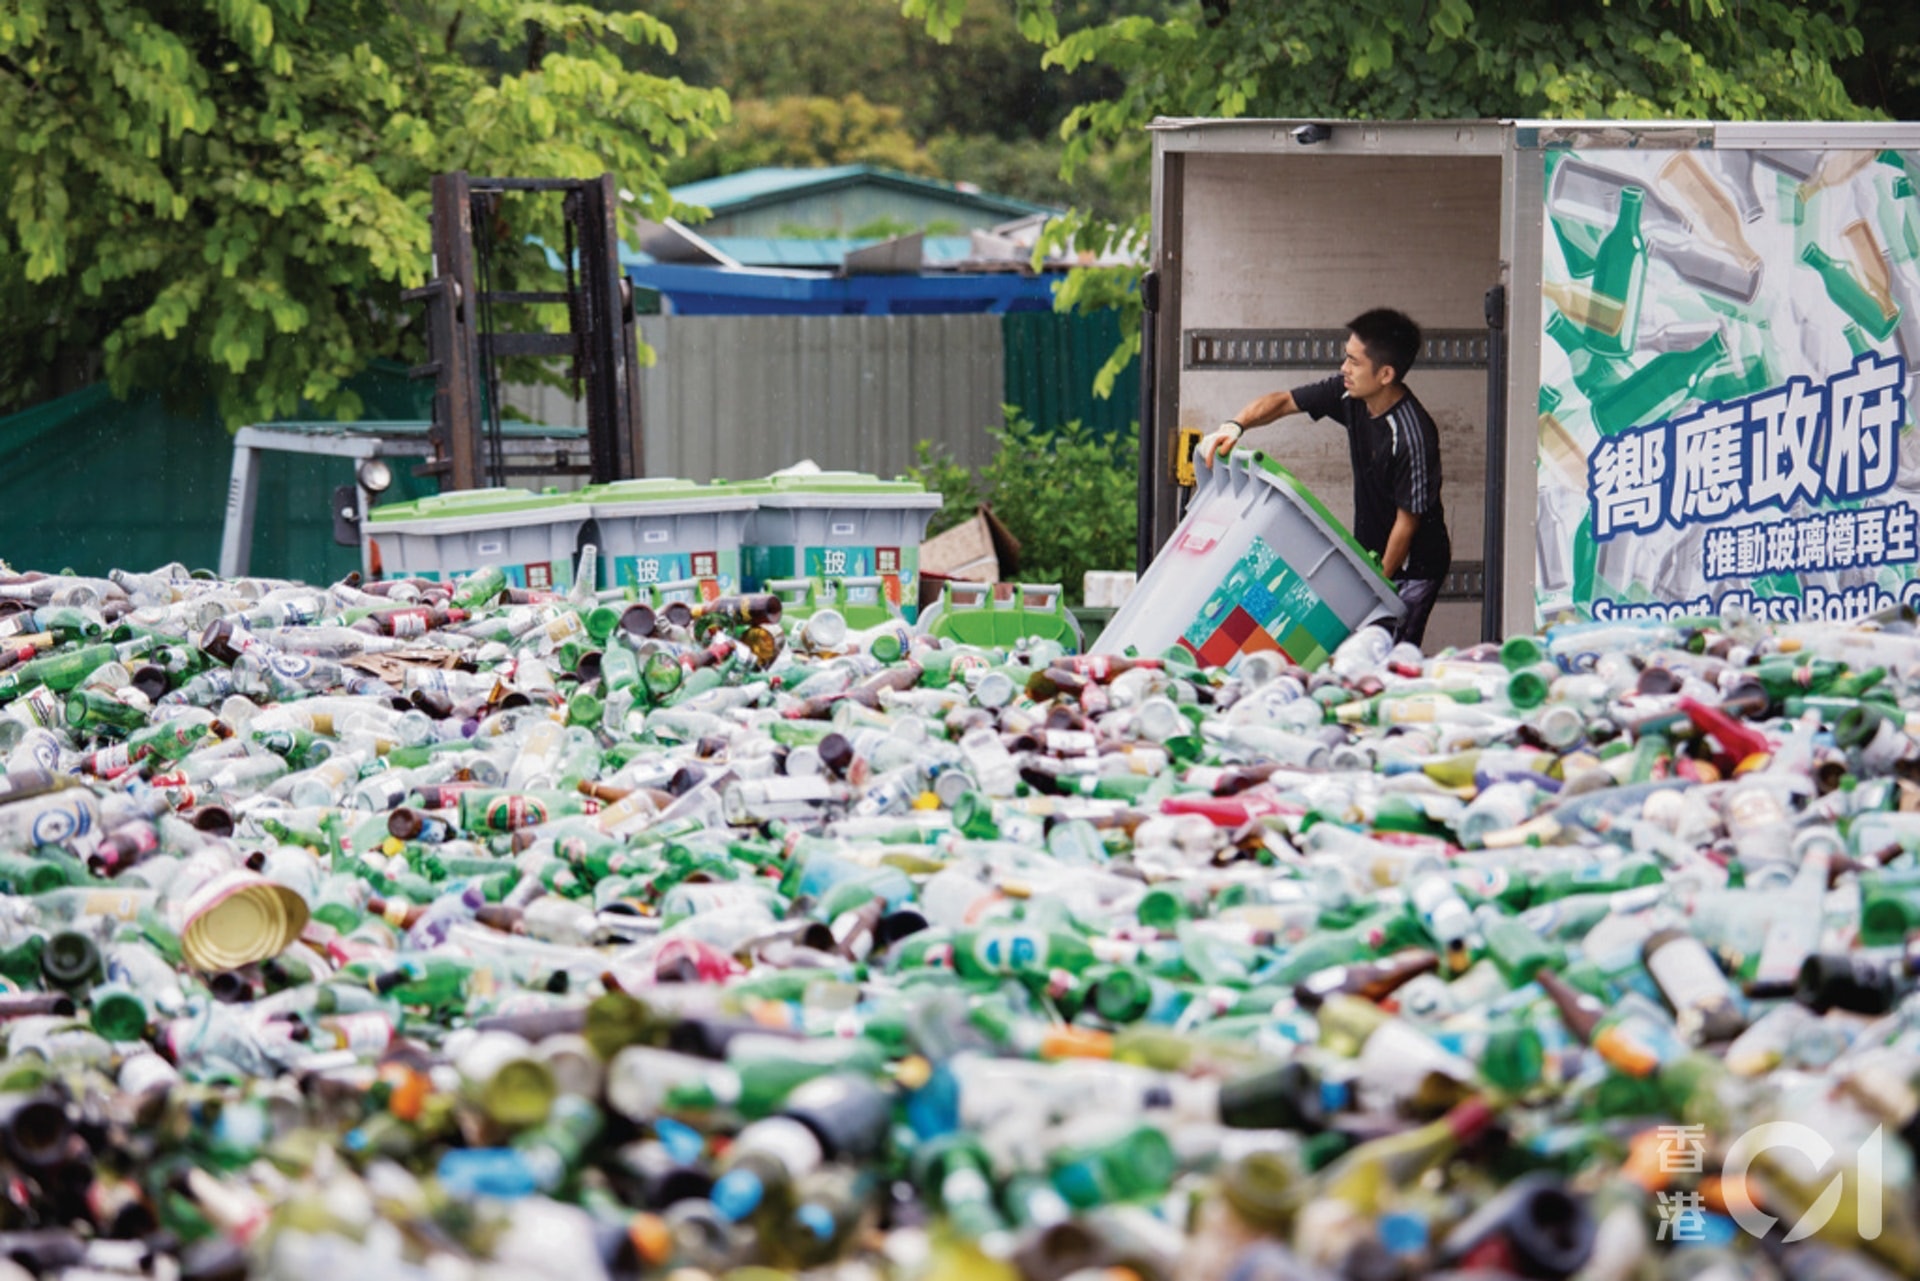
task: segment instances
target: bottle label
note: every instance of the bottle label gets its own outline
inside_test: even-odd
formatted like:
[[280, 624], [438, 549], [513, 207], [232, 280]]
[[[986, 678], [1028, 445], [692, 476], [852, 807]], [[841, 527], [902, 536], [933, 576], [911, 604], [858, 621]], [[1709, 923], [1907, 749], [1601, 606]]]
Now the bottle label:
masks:
[[508, 831], [549, 821], [548, 807], [538, 799], [518, 794], [494, 798], [487, 803], [483, 815], [483, 826], [489, 830]]
[[1728, 1000], [1730, 990], [1727, 980], [1703, 945], [1696, 940], [1683, 938], [1674, 940], [1652, 951], [1645, 959], [1646, 968], [1676, 1011], [1701, 1010], [1716, 1007]]
[[1046, 936], [1035, 931], [1012, 928], [986, 930], [976, 938], [972, 951], [974, 959], [983, 971], [994, 974], [1009, 975], [1034, 971], [1045, 964], [1049, 950]]
[[391, 1043], [394, 1032], [393, 1021], [386, 1015], [375, 1011], [329, 1017], [322, 1021], [322, 1026], [333, 1035], [337, 1048], [363, 1055], [373, 1055], [383, 1053]]
[[132, 760], [128, 746], [122, 742], [100, 750], [93, 754], [89, 764], [90, 771], [99, 777], [108, 778], [116, 777], [131, 767]]
[[92, 811], [85, 805], [73, 800], [65, 800], [39, 811], [35, 816], [30, 828], [30, 838], [33, 845], [60, 845], [89, 834], [93, 827]]
[[265, 661], [272, 672], [286, 680], [299, 681], [306, 679], [312, 674], [314, 667], [313, 660], [305, 655], [281, 652], [271, 652], [266, 655]]

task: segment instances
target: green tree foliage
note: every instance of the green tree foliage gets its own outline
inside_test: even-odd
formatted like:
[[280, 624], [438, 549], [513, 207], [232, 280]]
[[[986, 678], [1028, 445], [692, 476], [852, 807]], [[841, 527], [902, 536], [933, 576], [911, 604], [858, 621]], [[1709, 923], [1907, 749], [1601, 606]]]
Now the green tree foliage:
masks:
[[[674, 181], [687, 181], [765, 164], [808, 166], [862, 162], [979, 185], [983, 190], [1059, 207], [1078, 205], [1106, 219], [1127, 219], [1147, 207], [1146, 170], [1136, 157], [1098, 157], [1081, 166], [1073, 181], [1062, 179], [1059, 124], [1074, 107], [1119, 92], [1118, 75], [1093, 66], [1068, 75], [1044, 66], [1019, 26], [1012, 0], [962, 0], [960, 31], [944, 45], [929, 37], [924, 25], [903, 15], [896, 0], [668, 0], [609, 0], [613, 4], [645, 8], [669, 23], [681, 38], [675, 51], [646, 47], [629, 55], [644, 69], [726, 87], [734, 99], [735, 120], [671, 170]], [[1165, 14], [1177, 0], [1068, 0], [1060, 6], [1059, 27], [1069, 31], [1126, 14]], [[876, 110], [888, 115], [869, 124]]]
[[1907, 0], [1874, 0], [1860, 5], [1854, 25], [1863, 37], [1863, 47], [1857, 55], [1836, 64], [1835, 68], [1853, 101], [1890, 119], [1908, 121], [1920, 119], [1920, 7]]
[[[0, 409], [28, 402], [49, 391], [49, 370], [97, 349], [117, 392], [152, 385], [193, 396], [212, 394], [230, 423], [291, 413], [303, 404], [349, 417], [360, 407], [343, 382], [377, 355], [416, 359], [422, 346], [399, 294], [429, 273], [430, 178], [449, 169], [484, 175], [591, 177], [609, 170], [650, 211], [670, 207], [660, 160], [709, 134], [728, 112], [724, 93], [625, 67], [621, 55], [635, 46], [673, 48], [671, 28], [643, 13], [608, 14], [590, 5], [504, 0], [7, 0], [0, 13], [0, 367]], [[561, 244], [558, 199], [504, 203], [492, 225], [478, 229], [511, 260], [538, 262], [529, 238]]]
[[997, 444], [995, 458], [977, 476], [928, 441], [918, 445], [918, 463], [907, 474], [943, 496], [943, 506], [929, 526], [929, 536], [970, 518], [979, 503], [986, 502], [1020, 545], [1019, 579], [1030, 583], [1058, 583], [1076, 599], [1085, 572], [1131, 566], [1136, 556], [1138, 435], [1110, 439], [1096, 434], [1076, 420], [1055, 431], [1040, 429], [1008, 404], [1004, 426], [988, 428]]
[[912, 174], [938, 176], [935, 163], [903, 124], [903, 110], [894, 106], [878, 106], [856, 91], [840, 99], [817, 96], [735, 100], [733, 122], [721, 128], [712, 140], [702, 143], [668, 166], [667, 179], [675, 185], [764, 166], [807, 168], [863, 163]]
[[[1871, 18], [1883, 17], [1915, 36], [1910, 6], [1859, 6], [1855, 0], [1562, 0], [1549, 6], [1526, 0], [1187, 0], [1156, 14], [1131, 12], [1073, 29], [1054, 0], [1015, 0], [1015, 25], [1042, 50], [1043, 65], [1078, 75], [1094, 72], [1118, 77], [1118, 90], [1076, 105], [1061, 122], [1065, 178], [1131, 140], [1155, 117], [1457, 118], [1494, 117], [1762, 119], [1860, 119], [1872, 114], [1851, 97], [1836, 66], [1852, 66], [1864, 81], [1874, 68], [1859, 67]], [[1138, 305], [1128, 304], [1137, 270], [1078, 271], [1056, 298], [1060, 307], [1124, 304], [1129, 338], [1100, 375], [1106, 388], [1138, 347]], [[1116, 228], [1082, 211], [1056, 225], [1048, 243], [1097, 248], [1145, 244], [1146, 215]], [[901, 0], [901, 11], [938, 39], [951, 39], [971, 17], [968, 0]], [[1888, 82], [1910, 84], [1890, 69]]]
[[1144, 134], [1121, 142], [1081, 163], [1069, 179], [1061, 175], [1062, 145], [1057, 138], [1005, 138], [984, 134], [941, 133], [930, 140], [926, 149], [938, 175], [950, 180], [971, 182], [987, 191], [1059, 208], [1075, 208], [1103, 223], [1125, 223], [1147, 208], [1149, 198], [1148, 143]]
[[[1012, 0], [959, 0], [965, 22], [959, 36], [943, 44], [929, 38], [921, 23], [904, 16], [897, 0], [751, 0], [610, 0], [607, 6], [643, 9], [671, 25], [680, 39], [674, 51], [656, 47], [634, 50], [635, 65], [695, 83], [724, 85], [736, 102], [800, 97], [843, 100], [854, 94], [902, 109], [904, 129], [923, 142], [943, 132], [1006, 138], [1051, 138], [1058, 123], [1075, 104], [1118, 91], [1114, 78], [1096, 68], [1072, 78], [1043, 68], [1017, 23]], [[1165, 0], [1145, 5], [1119, 0], [1075, 0], [1062, 19], [1066, 30], [1122, 11], [1167, 9]]]

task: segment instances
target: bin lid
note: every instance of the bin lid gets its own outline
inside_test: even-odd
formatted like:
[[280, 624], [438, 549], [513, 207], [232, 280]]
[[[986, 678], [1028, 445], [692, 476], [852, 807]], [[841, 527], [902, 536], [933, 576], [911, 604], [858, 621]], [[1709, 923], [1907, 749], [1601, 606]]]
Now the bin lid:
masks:
[[626, 514], [637, 514], [649, 507], [657, 507], [662, 515], [701, 511], [719, 512], [749, 510], [757, 505], [754, 496], [731, 488], [719, 488], [674, 477], [646, 477], [589, 485], [571, 496], [580, 501], [591, 504], [597, 513], [608, 514], [617, 509]]
[[802, 474], [776, 475], [753, 480], [713, 482], [711, 488], [751, 495], [763, 506], [811, 506], [836, 505], [884, 507], [939, 507], [944, 500], [938, 492], [930, 492], [916, 482], [903, 479], [885, 480], [873, 474], [848, 471], [821, 471]]
[[494, 487], [451, 492], [373, 508], [368, 514], [369, 522], [376, 524], [472, 518], [477, 517], [496, 519], [508, 524], [534, 523], [542, 520], [586, 515], [584, 511], [569, 512], [564, 509], [583, 507], [578, 493], [540, 494], [516, 487]]

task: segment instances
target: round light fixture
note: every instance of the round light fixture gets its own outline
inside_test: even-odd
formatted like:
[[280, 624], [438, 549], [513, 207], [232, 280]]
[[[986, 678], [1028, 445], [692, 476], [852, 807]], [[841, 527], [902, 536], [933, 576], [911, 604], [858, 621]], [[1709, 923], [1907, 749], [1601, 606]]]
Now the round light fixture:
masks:
[[382, 459], [376, 458], [362, 460], [357, 469], [358, 481], [361, 487], [372, 494], [382, 493], [392, 485], [393, 475], [390, 465]]

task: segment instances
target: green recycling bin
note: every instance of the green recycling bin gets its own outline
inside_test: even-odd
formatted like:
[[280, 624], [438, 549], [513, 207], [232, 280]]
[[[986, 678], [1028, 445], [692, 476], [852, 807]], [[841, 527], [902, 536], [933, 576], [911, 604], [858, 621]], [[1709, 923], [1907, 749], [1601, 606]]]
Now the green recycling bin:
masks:
[[1201, 481], [1188, 513], [1128, 599], [1107, 624], [1093, 648], [1094, 654], [1161, 654], [1178, 645], [1202, 665], [1234, 668], [1245, 654], [1262, 650], [1279, 652], [1303, 668], [1318, 668], [1347, 636], [1370, 621], [1399, 618], [1404, 606], [1374, 560], [1311, 492], [1277, 462], [1259, 451], [1237, 450], [1201, 473]]
[[887, 481], [866, 473], [824, 471], [773, 475], [764, 479], [732, 483], [716, 482], [708, 488], [750, 496], [757, 506], [744, 535], [742, 551], [746, 591], [770, 590], [765, 584], [804, 577], [819, 580], [877, 578], [884, 603], [912, 618], [917, 608], [919, 549], [927, 525], [943, 498], [908, 480]]
[[362, 537], [369, 541], [369, 561], [384, 578], [414, 577], [446, 582], [486, 566], [499, 566], [514, 587], [561, 590], [570, 587], [591, 508], [575, 494], [537, 494], [524, 489], [503, 487], [458, 491], [372, 508], [362, 526]]
[[643, 478], [589, 486], [577, 496], [591, 507], [592, 525], [587, 541], [597, 542], [603, 587], [649, 587], [691, 580], [698, 581], [701, 595], [710, 598], [742, 591], [741, 540], [757, 504], [752, 496], [673, 478]]
[[943, 589], [941, 599], [926, 607], [917, 621], [919, 631], [956, 643], [987, 648], [1010, 648], [1027, 637], [1056, 641], [1069, 653], [1078, 654], [1084, 648], [1080, 622], [1065, 606], [1059, 584], [1013, 584], [1004, 599], [998, 596], [993, 585], [951, 581]]

